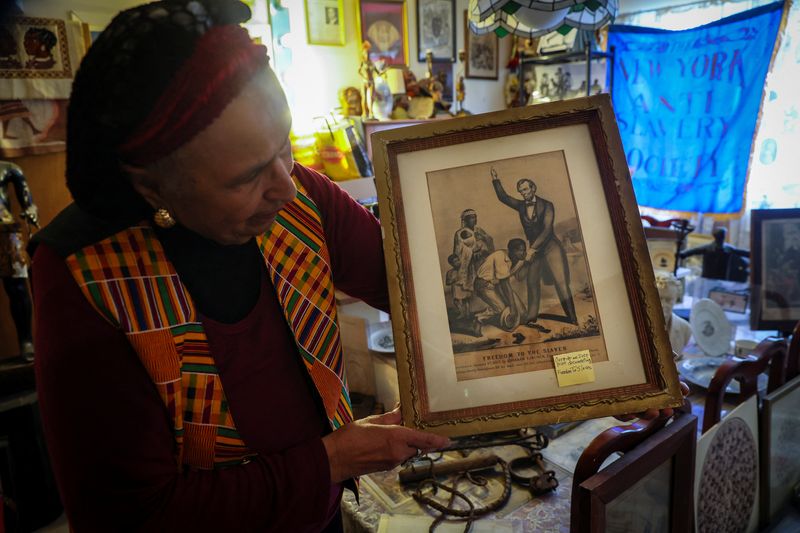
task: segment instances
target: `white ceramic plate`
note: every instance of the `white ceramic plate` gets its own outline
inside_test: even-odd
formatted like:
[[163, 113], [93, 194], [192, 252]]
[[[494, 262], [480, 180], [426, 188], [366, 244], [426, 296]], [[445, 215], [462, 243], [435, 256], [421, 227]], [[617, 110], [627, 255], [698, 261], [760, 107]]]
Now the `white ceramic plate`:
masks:
[[370, 332], [368, 340], [368, 348], [373, 351], [384, 353], [394, 353], [394, 347], [393, 334], [390, 321], [382, 323], [376, 324]]
[[732, 327], [723, 310], [715, 301], [705, 298], [698, 301], [693, 305], [690, 317], [690, 323], [695, 342], [707, 356], [720, 356], [729, 352], [732, 335]]
[[[716, 371], [727, 359], [718, 357], [700, 357], [696, 358], [685, 359], [677, 363], [678, 370], [680, 374], [686, 381], [703, 388], [707, 389]], [[726, 388], [726, 393], [737, 394], [740, 392], [740, 386], [737, 380], [732, 380]], [[758, 390], [762, 392], [766, 390], [768, 383], [768, 376], [762, 373], [758, 377]]]

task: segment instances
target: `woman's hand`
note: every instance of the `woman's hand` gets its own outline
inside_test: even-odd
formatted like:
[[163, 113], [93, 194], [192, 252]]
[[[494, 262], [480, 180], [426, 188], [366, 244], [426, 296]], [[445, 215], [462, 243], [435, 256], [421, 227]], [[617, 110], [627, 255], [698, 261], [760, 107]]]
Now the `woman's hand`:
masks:
[[332, 482], [340, 482], [347, 479], [377, 471], [388, 470], [420, 452], [424, 453], [446, 447], [450, 444], [450, 440], [446, 437], [401, 426], [402, 419], [399, 407], [388, 413], [371, 416], [352, 422], [325, 436], [323, 441], [329, 460]]
[[[619, 420], [625, 422], [637, 419], [650, 420], [657, 417], [661, 414], [667, 417], [673, 416], [674, 412], [672, 408], [667, 408], [660, 410], [652, 408], [641, 413], [620, 415], [614, 416]], [[685, 399], [689, 394], [690, 390], [688, 385], [681, 380], [680, 385], [683, 396]]]

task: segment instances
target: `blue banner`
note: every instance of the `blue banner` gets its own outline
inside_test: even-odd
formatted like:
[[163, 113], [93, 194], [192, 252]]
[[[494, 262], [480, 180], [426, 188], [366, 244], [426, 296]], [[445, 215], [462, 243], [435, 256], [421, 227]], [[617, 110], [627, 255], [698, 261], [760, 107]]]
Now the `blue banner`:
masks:
[[742, 210], [748, 165], [764, 86], [782, 13], [782, 1], [688, 30], [673, 31], [627, 26], [611, 26], [609, 33], [609, 45], [614, 47], [612, 98], [623, 144], [639, 205], [676, 211], [708, 213], [737, 213]]

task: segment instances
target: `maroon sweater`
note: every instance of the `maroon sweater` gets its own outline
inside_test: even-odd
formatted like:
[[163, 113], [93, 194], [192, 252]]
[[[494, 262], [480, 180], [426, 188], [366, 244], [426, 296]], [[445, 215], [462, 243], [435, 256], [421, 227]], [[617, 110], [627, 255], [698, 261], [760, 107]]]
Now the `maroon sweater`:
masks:
[[[47, 244], [40, 244], [34, 255], [33, 282], [36, 314], [37, 384], [45, 432], [53, 466], [70, 523], [77, 532], [145, 529], [155, 531], [318, 531], [324, 527], [338, 507], [340, 486], [331, 484], [327, 457], [321, 438], [328, 430], [319, 399], [307, 375], [265, 268], [256, 273], [262, 287], [251, 310], [233, 324], [219, 322], [201, 316], [237, 428], [245, 444], [259, 456], [249, 464], [210, 471], [176, 472], [171, 421], [154, 386], [122, 332], [109, 324], [92, 308], [67, 269], [63, 257]], [[379, 227], [375, 218], [327, 179], [296, 164], [296, 174], [322, 212], [336, 288], [385, 310], [388, 303]], [[241, 273], [216, 272], [207, 268], [208, 283], [219, 283], [219, 278]]]

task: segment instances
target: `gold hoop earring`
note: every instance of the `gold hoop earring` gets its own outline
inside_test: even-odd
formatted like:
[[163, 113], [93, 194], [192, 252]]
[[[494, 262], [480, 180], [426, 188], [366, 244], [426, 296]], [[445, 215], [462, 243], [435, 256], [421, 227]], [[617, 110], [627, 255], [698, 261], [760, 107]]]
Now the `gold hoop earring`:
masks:
[[176, 220], [172, 217], [168, 210], [164, 208], [158, 208], [154, 214], [153, 217], [155, 224], [162, 228], [167, 229], [172, 227], [176, 224]]

